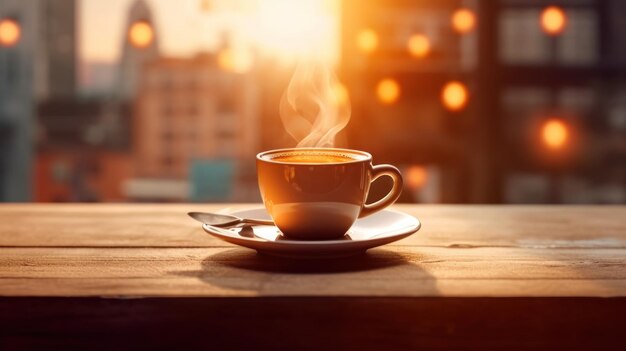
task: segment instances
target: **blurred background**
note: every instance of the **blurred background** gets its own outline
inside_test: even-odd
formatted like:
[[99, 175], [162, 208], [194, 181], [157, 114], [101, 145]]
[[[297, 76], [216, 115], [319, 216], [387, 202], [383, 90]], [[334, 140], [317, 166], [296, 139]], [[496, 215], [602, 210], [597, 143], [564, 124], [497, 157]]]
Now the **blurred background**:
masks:
[[[352, 120], [337, 139], [337, 145], [372, 152], [376, 163], [393, 163], [402, 169], [406, 183], [401, 202], [443, 203], [626, 203], [626, 0], [295, 0], [0, 0], [0, 201], [70, 202], [259, 202], [254, 157], [258, 151], [297, 145], [284, 128], [278, 113], [279, 102], [299, 59], [317, 59], [334, 68], [342, 83], [336, 88], [337, 99], [351, 101]], [[374, 184], [371, 197], [380, 197], [390, 185], [382, 179]]]

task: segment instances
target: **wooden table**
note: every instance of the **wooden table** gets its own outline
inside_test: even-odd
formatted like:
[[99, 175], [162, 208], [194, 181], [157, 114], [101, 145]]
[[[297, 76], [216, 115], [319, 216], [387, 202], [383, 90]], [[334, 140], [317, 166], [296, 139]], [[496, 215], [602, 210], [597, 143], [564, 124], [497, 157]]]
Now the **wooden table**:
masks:
[[461, 348], [466, 349], [571, 349], [626, 348], [626, 207], [576, 206], [423, 206], [398, 205], [394, 208], [420, 217], [424, 228], [414, 236], [354, 258], [319, 262], [292, 261], [261, 256], [252, 251], [227, 244], [205, 234], [199, 225], [185, 216], [187, 210], [219, 211], [227, 207], [233, 210], [254, 205], [95, 205], [0, 205], [0, 350], [51, 347], [56, 350], [74, 347], [106, 348], [121, 341], [127, 348], [145, 346], [186, 348], [224, 349], [254, 345], [258, 348], [289, 349], [334, 349], [385, 350]]

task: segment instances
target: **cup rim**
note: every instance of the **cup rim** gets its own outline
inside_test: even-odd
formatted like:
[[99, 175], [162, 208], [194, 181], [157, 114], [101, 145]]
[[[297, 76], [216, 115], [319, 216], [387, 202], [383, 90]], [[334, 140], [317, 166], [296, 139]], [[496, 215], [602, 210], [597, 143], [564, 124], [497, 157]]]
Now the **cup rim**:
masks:
[[[343, 164], [350, 164], [366, 162], [372, 162], [372, 155], [367, 152], [359, 150], [343, 148], [317, 147], [309, 147], [301, 148], [293, 147], [291, 148], [286, 148], [274, 149], [261, 152], [256, 155], [256, 159], [259, 161], [275, 164], [286, 165], [304, 165], [308, 166], [312, 165], [319, 166], [329, 166]], [[356, 159], [351, 161], [341, 162], [318, 163], [308, 162], [297, 162], [299, 163], [277, 161], [272, 159], [264, 159], [263, 156], [276, 153], [299, 151], [320, 151], [318, 150], [331, 151], [331, 152], [335, 151], [339, 153], [343, 152], [348, 153], [357, 154], [366, 158], [361, 159]]]

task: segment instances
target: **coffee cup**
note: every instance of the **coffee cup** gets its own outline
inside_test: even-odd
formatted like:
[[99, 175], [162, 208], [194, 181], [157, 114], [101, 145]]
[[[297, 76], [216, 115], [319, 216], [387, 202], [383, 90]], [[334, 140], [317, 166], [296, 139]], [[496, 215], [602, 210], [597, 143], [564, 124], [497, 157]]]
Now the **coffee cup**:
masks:
[[[287, 238], [306, 240], [324, 240], [342, 238], [358, 218], [365, 217], [383, 209], [392, 204], [398, 199], [402, 190], [402, 179], [400, 171], [392, 165], [372, 165], [372, 155], [363, 151], [335, 148], [291, 148], [272, 150], [260, 153], [256, 157], [259, 186], [264, 205], [280, 231]], [[390, 176], [394, 182], [392, 188], [386, 196], [370, 205], [365, 202], [372, 182], [382, 176]]]

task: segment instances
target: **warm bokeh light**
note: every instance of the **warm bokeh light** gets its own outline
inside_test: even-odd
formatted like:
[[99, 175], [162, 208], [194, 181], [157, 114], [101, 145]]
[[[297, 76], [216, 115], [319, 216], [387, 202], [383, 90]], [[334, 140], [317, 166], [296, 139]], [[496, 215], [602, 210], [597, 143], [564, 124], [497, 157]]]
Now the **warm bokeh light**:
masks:
[[334, 98], [338, 106], [339, 105], [344, 105], [349, 102], [349, 94], [348, 90], [345, 85], [344, 86], [342, 83], [338, 83], [334, 85], [333, 92]]
[[566, 144], [569, 137], [569, 133], [568, 126], [562, 121], [558, 119], [550, 119], [543, 124], [541, 128], [541, 137], [544, 143], [548, 148], [553, 149], [560, 149]]
[[0, 19], [0, 46], [10, 47], [16, 45], [20, 39], [21, 33], [21, 29], [19, 24], [15, 20], [9, 19]]
[[154, 32], [152, 26], [148, 22], [144, 21], [139, 21], [132, 24], [129, 30], [128, 34], [129, 40], [132, 45], [137, 48], [146, 48], [151, 44], [154, 39]]
[[405, 175], [406, 183], [409, 188], [414, 190], [420, 188], [424, 186], [428, 178], [428, 174], [426, 168], [423, 166], [417, 165], [413, 165], [406, 170]]
[[253, 64], [253, 58], [249, 53], [242, 50], [239, 51], [235, 51], [231, 49], [222, 49], [218, 54], [217, 58], [218, 64], [222, 69], [230, 72], [239, 73], [244, 73], [248, 72], [251, 68]]
[[337, 15], [334, 8], [326, 4], [326, 1], [310, 0], [264, 0], [256, 2], [251, 21], [250, 33], [255, 42], [264, 53], [288, 60], [297, 59], [318, 59], [328, 61], [335, 59], [338, 43], [335, 31], [338, 27], [337, 22]]
[[420, 34], [413, 34], [409, 39], [407, 45], [409, 53], [413, 56], [417, 58], [422, 58], [426, 56], [430, 53], [431, 48], [431, 44], [429, 39], [426, 35]]
[[476, 17], [475, 13], [471, 10], [466, 8], [460, 8], [455, 11], [452, 16], [452, 26], [455, 31], [460, 34], [465, 34], [470, 32], [475, 29], [476, 23]]
[[441, 99], [443, 104], [445, 108], [451, 111], [459, 111], [463, 109], [467, 105], [469, 94], [467, 88], [463, 83], [456, 81], [451, 81], [446, 84], [442, 90], [441, 95]]
[[234, 65], [233, 60], [233, 56], [231, 50], [225, 49], [218, 53], [217, 60], [219, 65], [221, 69], [228, 71], [232, 71]]
[[541, 25], [544, 32], [550, 35], [558, 35], [563, 32], [567, 22], [567, 18], [565, 13], [560, 7], [554, 6], [549, 6], [544, 9], [541, 13]]
[[378, 35], [374, 30], [370, 29], [365, 29], [360, 31], [357, 37], [357, 45], [360, 50], [365, 53], [371, 53], [375, 51], [378, 47], [379, 40]]
[[394, 79], [388, 78], [380, 81], [377, 86], [377, 95], [379, 100], [384, 104], [391, 104], [397, 101], [400, 95], [400, 86]]

